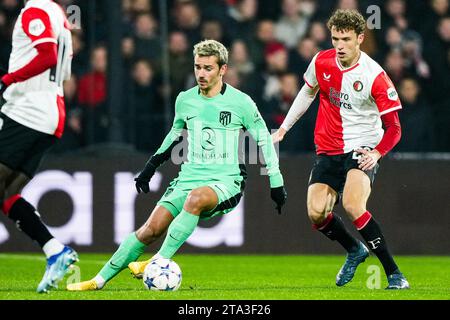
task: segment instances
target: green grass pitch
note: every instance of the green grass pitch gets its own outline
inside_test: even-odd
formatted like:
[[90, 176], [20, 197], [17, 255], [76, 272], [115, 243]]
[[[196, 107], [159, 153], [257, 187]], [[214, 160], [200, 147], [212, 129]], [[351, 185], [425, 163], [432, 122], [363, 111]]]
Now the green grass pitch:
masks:
[[[372, 256], [359, 266], [354, 279], [344, 287], [337, 287], [334, 283], [335, 276], [346, 256], [282, 255], [196, 255], [178, 254], [174, 259], [182, 268], [183, 278], [181, 288], [175, 292], [157, 292], [146, 290], [141, 281], [132, 278], [127, 268], [108, 284], [103, 290], [87, 292], [65, 292], [65, 284], [80, 276], [83, 281], [93, 277], [109, 258], [111, 254], [94, 254], [80, 253], [80, 263], [60, 283], [59, 288], [47, 294], [37, 294], [35, 290], [45, 269], [45, 261], [42, 254], [12, 254], [0, 253], [0, 300], [29, 300], [67, 300], [71, 299], [80, 300], [128, 299], [137, 300], [249, 300], [362, 300], [450, 300], [450, 256], [397, 256], [396, 260], [411, 284], [411, 290], [391, 291], [383, 290], [387, 283], [384, 273], [377, 259]], [[380, 289], [372, 288], [377, 286], [377, 279], [380, 279]], [[377, 271], [381, 272], [377, 278]]]

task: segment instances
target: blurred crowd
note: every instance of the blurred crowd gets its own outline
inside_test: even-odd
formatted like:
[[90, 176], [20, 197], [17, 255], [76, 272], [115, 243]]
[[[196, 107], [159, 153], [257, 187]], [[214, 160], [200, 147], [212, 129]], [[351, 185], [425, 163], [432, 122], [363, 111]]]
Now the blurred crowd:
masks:
[[[164, 138], [167, 119], [164, 108], [164, 95], [169, 96], [172, 104], [179, 92], [194, 86], [192, 49], [194, 44], [203, 39], [215, 39], [225, 44], [229, 50], [229, 68], [224, 81], [247, 93], [255, 100], [270, 129], [278, 128], [303, 83], [302, 76], [313, 56], [320, 50], [332, 48], [326, 21], [336, 8], [357, 8], [367, 19], [378, 9], [370, 6], [375, 4], [381, 11], [380, 29], [368, 29], [362, 49], [382, 65], [397, 87], [403, 104], [400, 116], [403, 131], [402, 140], [394, 150], [408, 152], [450, 152], [450, 81], [450, 25], [449, 0], [334, 0], [167, 0], [168, 15], [169, 87], [165, 86], [163, 80], [163, 44], [159, 0], [122, 0], [122, 20], [121, 51], [123, 74], [121, 98], [122, 114], [120, 118], [124, 142], [144, 152], [155, 151]], [[81, 8], [81, 28], [73, 30], [74, 57], [72, 79], [64, 84], [67, 112], [66, 132], [55, 152], [71, 151], [95, 144], [108, 142], [111, 121], [108, 109], [108, 41], [109, 37], [107, 24], [108, 0], [57, 0], [65, 8], [73, 4]], [[314, 151], [313, 130], [318, 103], [318, 98], [281, 145], [281, 151], [292, 153]], [[0, 65], [7, 66], [11, 45], [12, 27], [23, 5], [22, 0], [0, 0]]]

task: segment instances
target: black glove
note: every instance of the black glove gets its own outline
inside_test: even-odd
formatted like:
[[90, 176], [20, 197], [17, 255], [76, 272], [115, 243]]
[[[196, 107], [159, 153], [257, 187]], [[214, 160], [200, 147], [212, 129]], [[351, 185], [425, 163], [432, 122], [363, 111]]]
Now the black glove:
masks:
[[149, 162], [147, 162], [144, 168], [138, 176], [134, 179], [136, 183], [135, 184], [137, 192], [140, 193], [142, 192], [147, 193], [150, 191], [149, 184], [150, 181], [155, 172], [156, 169], [154, 165], [153, 165]]
[[280, 186], [282, 187], [271, 188], [271, 199], [277, 204], [276, 208], [278, 212], [278, 214], [281, 214], [281, 209], [284, 204], [285, 204], [287, 197], [287, 193], [285, 188], [283, 187], [285, 186]]

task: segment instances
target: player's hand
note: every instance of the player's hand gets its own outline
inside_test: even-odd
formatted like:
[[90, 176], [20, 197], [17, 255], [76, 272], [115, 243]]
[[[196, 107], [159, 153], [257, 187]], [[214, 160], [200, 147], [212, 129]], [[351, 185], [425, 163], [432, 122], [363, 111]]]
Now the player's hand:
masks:
[[283, 140], [286, 133], [286, 131], [285, 129], [280, 127], [277, 131], [272, 134], [272, 139], [274, 144], [279, 142]]
[[282, 187], [271, 188], [271, 198], [276, 204], [277, 205], [276, 208], [278, 212], [278, 214], [281, 214], [281, 209], [284, 204], [285, 204], [287, 197], [287, 192], [284, 186], [280, 186]]
[[150, 191], [149, 183], [151, 179], [155, 172], [155, 168], [152, 166], [147, 164], [140, 174], [134, 179], [137, 192], [140, 193], [142, 192], [147, 193]]
[[358, 159], [359, 168], [363, 171], [367, 171], [373, 169], [376, 165], [379, 159], [382, 157], [378, 150], [374, 149], [369, 151], [365, 149], [359, 148], [355, 150], [355, 151], [361, 154]]

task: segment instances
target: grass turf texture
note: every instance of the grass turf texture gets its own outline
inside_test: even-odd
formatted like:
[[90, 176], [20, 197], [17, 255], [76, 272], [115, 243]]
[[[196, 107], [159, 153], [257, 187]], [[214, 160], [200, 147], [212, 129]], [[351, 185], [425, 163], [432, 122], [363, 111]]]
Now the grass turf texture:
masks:
[[[42, 254], [9, 254], [1, 253], [0, 258], [0, 299], [27, 300], [65, 300], [72, 299], [79, 300], [124, 299], [140, 300], [175, 299], [192, 300], [214, 300], [218, 299], [229, 300], [341, 300], [345, 299], [360, 300], [450, 300], [450, 256], [397, 256], [396, 260], [409, 281], [412, 288], [408, 290], [394, 291], [383, 290], [388, 284], [382, 268], [377, 259], [372, 256], [359, 266], [354, 279], [344, 287], [337, 287], [334, 282], [336, 274], [344, 261], [345, 256], [255, 255], [177, 255], [174, 259], [182, 269], [183, 277], [181, 288], [175, 292], [158, 292], [146, 290], [141, 280], [133, 279], [127, 268], [106, 285], [103, 290], [86, 292], [69, 292], [65, 290], [66, 283], [77, 277], [77, 267], [59, 283], [59, 289], [53, 290], [48, 294], [39, 294], [35, 291], [45, 269], [45, 261]], [[110, 254], [87, 254], [80, 253], [80, 262], [76, 263], [82, 281], [91, 279], [109, 258]], [[381, 289], [368, 289], [367, 284], [373, 275], [374, 266], [378, 266], [381, 273]]]

